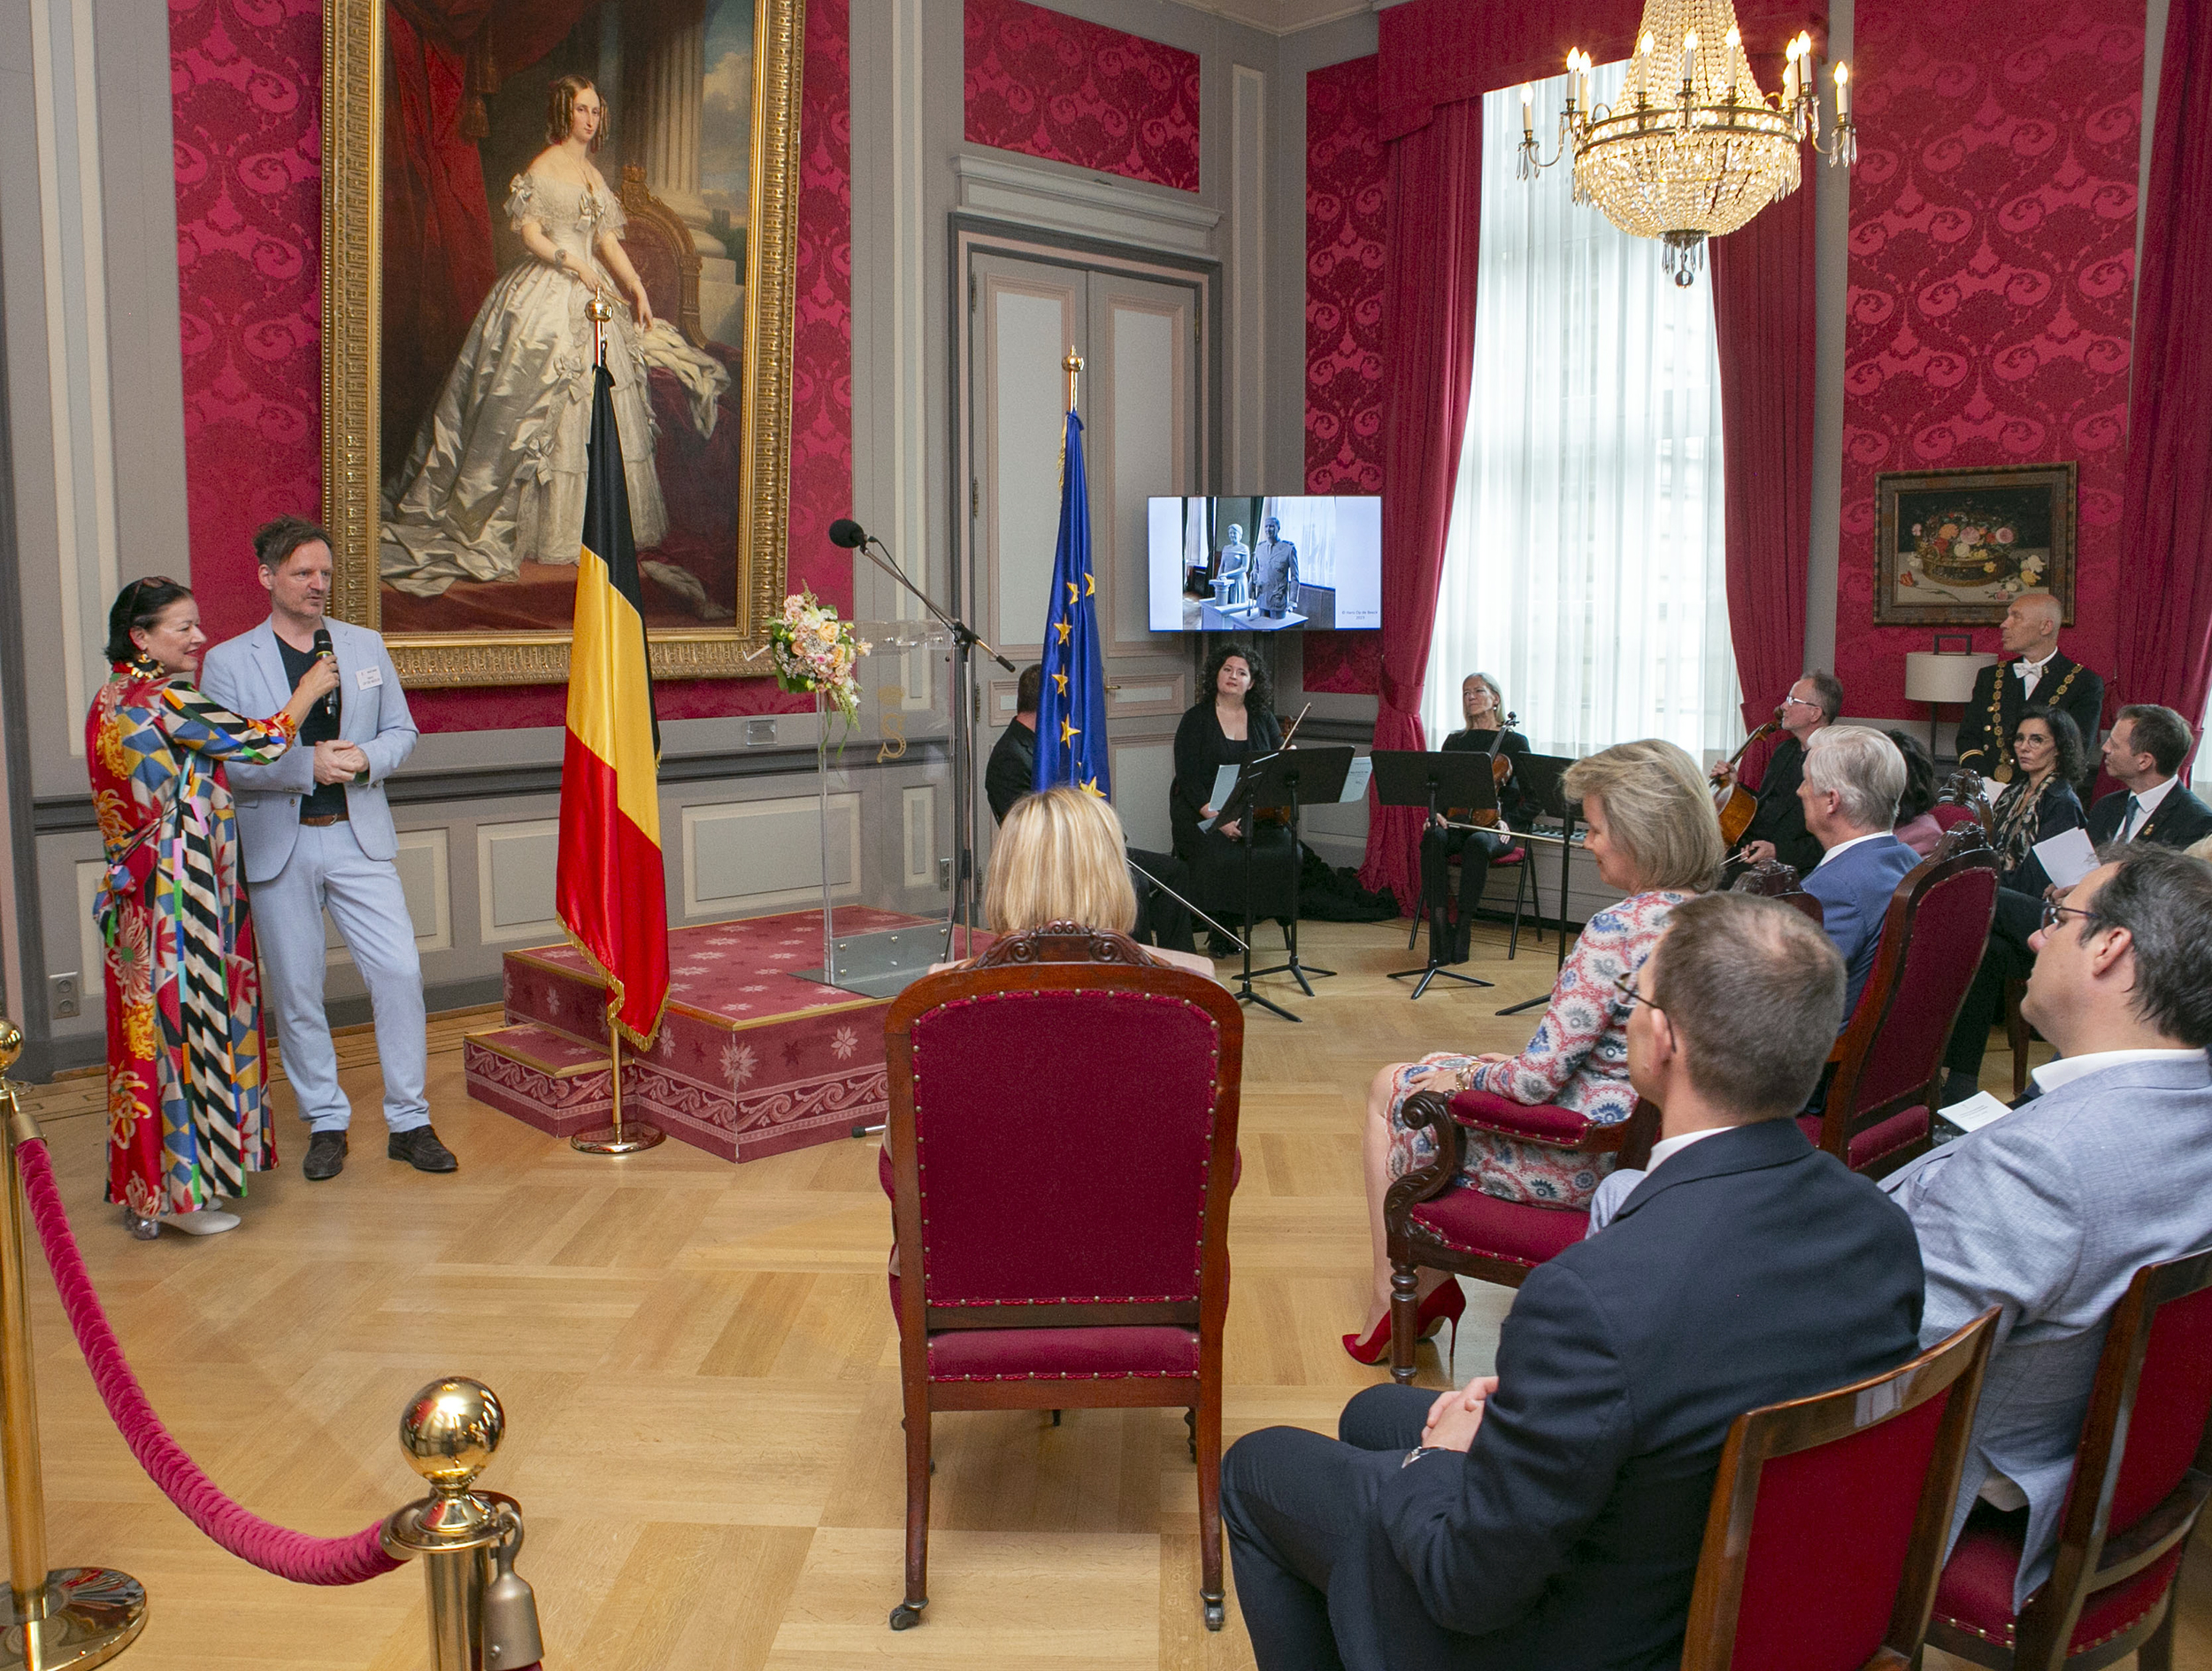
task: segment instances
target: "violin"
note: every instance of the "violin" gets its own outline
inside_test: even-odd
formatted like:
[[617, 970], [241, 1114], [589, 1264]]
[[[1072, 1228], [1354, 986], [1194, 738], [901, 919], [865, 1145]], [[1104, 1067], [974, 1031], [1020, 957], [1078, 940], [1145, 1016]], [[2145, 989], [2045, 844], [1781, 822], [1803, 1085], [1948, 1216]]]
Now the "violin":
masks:
[[[1494, 787], [1502, 789], [1509, 781], [1514, 771], [1511, 758], [1502, 752], [1502, 741], [1508, 731], [1517, 730], [1517, 715], [1509, 711], [1503, 716], [1499, 728], [1493, 735], [1488, 749]], [[1445, 816], [1448, 820], [1487, 828], [1496, 827], [1501, 821], [1501, 812], [1494, 806], [1479, 811], [1462, 808], [1448, 809]]]
[[1739, 783], [1734, 773], [1748, 750], [1781, 728], [1783, 708], [1778, 705], [1772, 719], [1754, 729], [1724, 766], [1729, 780], [1716, 789], [1714, 803], [1725, 847], [1733, 850], [1752, 822], [1757, 809], [1756, 797]]

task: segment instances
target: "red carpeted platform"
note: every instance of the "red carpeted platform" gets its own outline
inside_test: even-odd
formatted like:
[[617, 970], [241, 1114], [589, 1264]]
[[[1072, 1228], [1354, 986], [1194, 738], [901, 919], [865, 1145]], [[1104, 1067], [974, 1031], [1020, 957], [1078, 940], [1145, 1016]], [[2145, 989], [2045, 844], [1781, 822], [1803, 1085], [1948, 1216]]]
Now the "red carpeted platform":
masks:
[[[625, 1116], [647, 1119], [675, 1138], [740, 1162], [847, 1136], [852, 1125], [882, 1121], [887, 1097], [883, 1022], [890, 1000], [844, 993], [793, 973], [822, 965], [821, 913], [809, 911], [676, 929], [671, 935], [672, 994], [654, 1050], [623, 1059]], [[470, 1095], [553, 1136], [565, 1136], [609, 1122], [611, 1102], [603, 989], [573, 948], [557, 946], [506, 953], [503, 979], [505, 1025], [469, 1036], [464, 1049]], [[922, 924], [922, 919], [857, 907], [837, 912], [833, 925], [840, 937]]]

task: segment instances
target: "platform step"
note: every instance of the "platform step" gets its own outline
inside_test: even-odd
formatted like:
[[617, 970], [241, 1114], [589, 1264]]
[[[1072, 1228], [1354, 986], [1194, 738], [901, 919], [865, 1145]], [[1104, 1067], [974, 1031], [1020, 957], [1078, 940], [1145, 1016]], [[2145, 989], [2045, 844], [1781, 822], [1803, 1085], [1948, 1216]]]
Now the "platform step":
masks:
[[469, 1033], [463, 1043], [465, 1075], [470, 1096], [552, 1136], [565, 1137], [609, 1122], [611, 1117], [610, 1066], [605, 1048], [588, 1045], [545, 1028], [525, 1021]]

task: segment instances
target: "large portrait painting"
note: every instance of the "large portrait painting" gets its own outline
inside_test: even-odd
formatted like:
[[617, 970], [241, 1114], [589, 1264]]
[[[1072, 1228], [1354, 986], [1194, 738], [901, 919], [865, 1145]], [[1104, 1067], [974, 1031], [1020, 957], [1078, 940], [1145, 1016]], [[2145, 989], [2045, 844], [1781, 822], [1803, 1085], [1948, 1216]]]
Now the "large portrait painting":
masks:
[[2068, 626], [2074, 619], [2077, 466], [2069, 462], [2038, 466], [1880, 474], [1878, 477], [1878, 585], [1875, 617], [1878, 625], [1993, 626], [2001, 621], [2014, 597], [2025, 590], [2047, 590], [2056, 597]]
[[784, 589], [802, 0], [326, 0], [326, 514], [337, 550], [334, 612], [382, 630], [408, 682], [424, 686], [556, 681], [565, 678], [597, 364], [607, 367], [657, 676], [733, 676], [762, 670], [753, 653]]

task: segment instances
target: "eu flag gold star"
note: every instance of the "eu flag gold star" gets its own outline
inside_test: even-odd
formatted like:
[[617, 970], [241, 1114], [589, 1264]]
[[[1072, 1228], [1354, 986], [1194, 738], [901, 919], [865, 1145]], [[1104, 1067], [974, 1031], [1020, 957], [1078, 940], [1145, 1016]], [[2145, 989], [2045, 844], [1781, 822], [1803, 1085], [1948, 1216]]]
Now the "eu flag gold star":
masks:
[[1071, 581], [1066, 581], [1065, 583], [1068, 593], [1068, 601], [1071, 606], [1077, 600], [1078, 595], [1076, 585]]
[[1084, 791], [1095, 797], [1103, 798], [1095, 776], [1082, 782], [1079, 786]]
[[1095, 589], [1094, 579], [1091, 572], [1086, 571], [1084, 577], [1085, 584], [1084, 596], [1088, 597], [1094, 595]]
[[1061, 728], [1061, 740], [1064, 745], [1071, 746], [1071, 741], [1073, 737], [1081, 734], [1080, 729], [1075, 727], [1064, 716]]
[[1055, 681], [1056, 694], [1065, 697], [1068, 687], [1068, 675], [1064, 672], [1056, 672], [1052, 676]]
[[1064, 644], [1070, 642], [1071, 628], [1071, 623], [1064, 620], [1055, 623], [1059, 643]]

